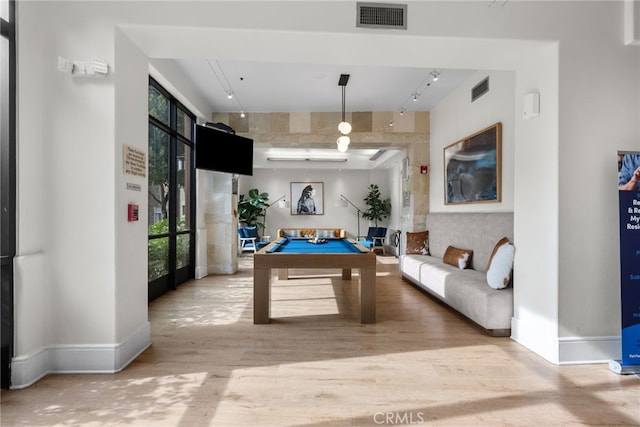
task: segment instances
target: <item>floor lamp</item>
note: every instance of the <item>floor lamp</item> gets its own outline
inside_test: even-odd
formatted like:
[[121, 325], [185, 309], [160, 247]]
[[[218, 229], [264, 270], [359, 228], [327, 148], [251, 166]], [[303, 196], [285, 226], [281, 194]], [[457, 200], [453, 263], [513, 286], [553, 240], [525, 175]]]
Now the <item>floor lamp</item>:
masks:
[[281, 197], [264, 209], [264, 228], [266, 231], [266, 214], [268, 209], [273, 206], [277, 204], [278, 208], [288, 208], [289, 206], [288, 202], [285, 200], [286, 195], [282, 195]]
[[361, 236], [360, 233], [360, 222], [359, 220], [362, 210], [357, 206], [350, 200], [345, 196], [342, 194], [340, 194], [341, 200], [345, 201], [352, 206], [357, 210], [357, 233], [356, 240], [359, 240]]

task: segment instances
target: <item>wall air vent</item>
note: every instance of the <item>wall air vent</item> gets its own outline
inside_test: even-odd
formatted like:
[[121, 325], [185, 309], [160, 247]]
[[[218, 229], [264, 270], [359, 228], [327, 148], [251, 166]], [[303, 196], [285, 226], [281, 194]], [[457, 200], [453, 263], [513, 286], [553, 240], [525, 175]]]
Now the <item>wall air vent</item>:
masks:
[[407, 29], [406, 21], [407, 17], [407, 5], [398, 4], [376, 3], [365, 3], [357, 2], [357, 20], [356, 27], [379, 28]]
[[473, 102], [483, 95], [487, 93], [489, 90], [489, 78], [488, 76], [473, 87], [471, 91], [471, 102]]

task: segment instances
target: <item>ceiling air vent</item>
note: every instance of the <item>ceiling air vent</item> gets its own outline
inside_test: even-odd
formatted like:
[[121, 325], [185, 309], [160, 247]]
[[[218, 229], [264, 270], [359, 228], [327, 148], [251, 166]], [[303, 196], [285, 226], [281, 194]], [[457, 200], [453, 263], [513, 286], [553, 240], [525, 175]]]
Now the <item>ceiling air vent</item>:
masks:
[[406, 21], [407, 9], [407, 5], [397, 4], [375, 3], [359, 3], [357, 5], [357, 27], [380, 28], [384, 28], [407, 29]]
[[489, 78], [488, 76], [472, 88], [471, 93], [471, 102], [473, 102], [483, 95], [487, 93], [489, 90]]

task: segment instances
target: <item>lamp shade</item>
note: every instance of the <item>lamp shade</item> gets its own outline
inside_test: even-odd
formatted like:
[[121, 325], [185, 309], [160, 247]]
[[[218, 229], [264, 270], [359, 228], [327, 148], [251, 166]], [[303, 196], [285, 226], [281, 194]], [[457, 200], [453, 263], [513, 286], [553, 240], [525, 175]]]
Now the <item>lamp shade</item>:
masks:
[[352, 128], [351, 124], [345, 121], [341, 121], [338, 126], [338, 130], [344, 135], [346, 135], [350, 133], [352, 129]]
[[285, 200], [280, 200], [278, 203], [278, 208], [284, 209], [285, 208], [289, 208], [290, 206], [289, 202]]

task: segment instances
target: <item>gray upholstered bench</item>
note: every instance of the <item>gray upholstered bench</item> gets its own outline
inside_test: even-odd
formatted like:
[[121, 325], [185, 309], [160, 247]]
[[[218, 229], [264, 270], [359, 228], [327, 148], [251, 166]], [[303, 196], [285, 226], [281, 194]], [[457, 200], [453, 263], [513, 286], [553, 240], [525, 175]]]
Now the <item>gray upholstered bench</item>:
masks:
[[[427, 217], [427, 222], [429, 255], [405, 254], [400, 256], [399, 267], [403, 278], [446, 304], [475, 323], [494, 336], [510, 336], [513, 313], [513, 288], [511, 284], [503, 289], [494, 289], [488, 285], [487, 278], [488, 264], [497, 242], [504, 237], [513, 242], [513, 213], [430, 213]], [[470, 268], [462, 269], [442, 261], [448, 246], [465, 249], [473, 250]]]

